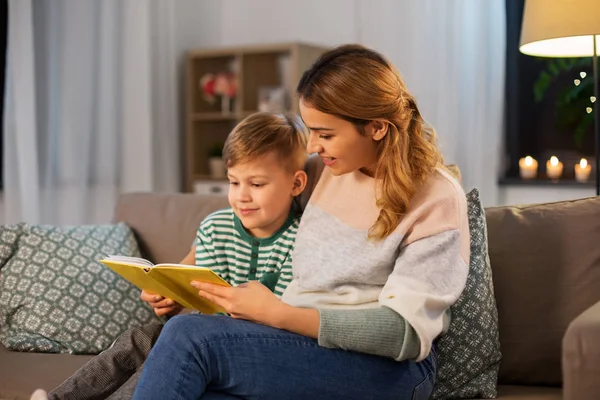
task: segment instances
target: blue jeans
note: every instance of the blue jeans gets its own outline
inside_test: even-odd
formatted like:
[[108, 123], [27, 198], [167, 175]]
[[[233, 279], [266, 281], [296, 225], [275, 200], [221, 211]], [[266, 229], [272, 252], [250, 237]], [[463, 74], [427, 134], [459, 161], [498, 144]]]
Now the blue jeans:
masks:
[[315, 339], [270, 327], [222, 316], [189, 314], [177, 316], [167, 322], [148, 358], [134, 395], [133, 400], [164, 399], [278, 399], [348, 399], [365, 399], [423, 400], [428, 399], [433, 389], [436, 367], [435, 355], [433, 351], [426, 359], [418, 363], [411, 361], [398, 362], [388, 358], [337, 349], [330, 349], [319, 346]]

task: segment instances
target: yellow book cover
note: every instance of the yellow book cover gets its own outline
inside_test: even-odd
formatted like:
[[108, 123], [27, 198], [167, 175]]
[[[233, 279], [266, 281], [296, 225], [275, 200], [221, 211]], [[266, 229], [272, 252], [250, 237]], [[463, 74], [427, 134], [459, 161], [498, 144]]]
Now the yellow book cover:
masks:
[[212, 314], [226, 311], [222, 308], [198, 295], [198, 291], [189, 284], [194, 280], [212, 283], [224, 286], [230, 286], [230, 284], [209, 268], [180, 264], [154, 264], [145, 259], [137, 257], [120, 256], [116, 255], [100, 260], [100, 262], [141, 289], [151, 293], [155, 293], [164, 297], [172, 299], [187, 308], [195, 309], [205, 314]]

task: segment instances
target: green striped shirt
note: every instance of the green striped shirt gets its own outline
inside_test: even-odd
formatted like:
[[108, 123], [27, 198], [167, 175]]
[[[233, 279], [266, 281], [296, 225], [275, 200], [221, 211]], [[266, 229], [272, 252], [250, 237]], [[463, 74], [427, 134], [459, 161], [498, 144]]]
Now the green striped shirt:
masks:
[[300, 218], [292, 212], [279, 230], [269, 238], [255, 238], [246, 231], [240, 221], [231, 208], [212, 213], [201, 223], [196, 236], [196, 265], [211, 268], [224, 279], [234, 286], [253, 280], [258, 280], [280, 297], [292, 279], [292, 252]]

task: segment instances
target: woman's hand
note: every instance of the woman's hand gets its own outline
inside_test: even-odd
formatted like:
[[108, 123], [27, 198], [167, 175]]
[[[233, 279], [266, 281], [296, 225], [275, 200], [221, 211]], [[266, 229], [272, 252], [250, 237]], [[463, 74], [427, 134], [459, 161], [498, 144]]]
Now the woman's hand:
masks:
[[246, 320], [277, 327], [277, 318], [285, 308], [285, 304], [280, 301], [267, 287], [256, 281], [251, 281], [235, 287], [226, 287], [202, 282], [194, 281], [190, 284], [199, 290], [199, 295], [204, 298], [220, 306], [234, 318]]
[[153, 309], [156, 315], [160, 317], [165, 316], [170, 316], [178, 314], [183, 308], [181, 305], [170, 299], [165, 298], [159, 295], [142, 291], [140, 297], [142, 301], [148, 302]]

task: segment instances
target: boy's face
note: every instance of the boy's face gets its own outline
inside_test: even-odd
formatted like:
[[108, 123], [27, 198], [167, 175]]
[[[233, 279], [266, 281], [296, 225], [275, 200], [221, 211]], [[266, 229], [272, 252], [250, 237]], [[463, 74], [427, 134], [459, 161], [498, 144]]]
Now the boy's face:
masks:
[[307, 177], [305, 171], [297, 171], [293, 173], [283, 167], [282, 162], [273, 154], [269, 154], [258, 159], [233, 166], [228, 169], [228, 177], [230, 184], [228, 199], [233, 210], [249, 233], [258, 238], [265, 238], [273, 235], [281, 227], [288, 217], [293, 197], [301, 193], [306, 184]]

